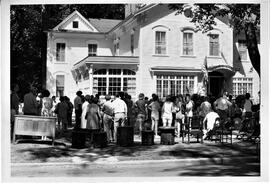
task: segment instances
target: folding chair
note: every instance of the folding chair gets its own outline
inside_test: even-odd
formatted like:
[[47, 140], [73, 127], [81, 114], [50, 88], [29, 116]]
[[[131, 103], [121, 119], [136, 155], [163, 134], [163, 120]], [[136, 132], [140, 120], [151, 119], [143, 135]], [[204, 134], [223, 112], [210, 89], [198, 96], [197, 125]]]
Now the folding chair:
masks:
[[197, 142], [199, 142], [199, 138], [201, 139], [201, 143], [203, 143], [203, 133], [202, 128], [203, 130], [203, 125], [202, 123], [203, 121], [201, 117], [199, 116], [194, 116], [189, 120], [187, 120], [185, 124], [181, 126], [185, 126], [185, 129], [182, 129], [183, 132], [182, 141], [184, 144], [184, 140], [186, 133], [188, 136], [188, 143], [190, 143], [190, 137], [191, 135], [197, 138]]

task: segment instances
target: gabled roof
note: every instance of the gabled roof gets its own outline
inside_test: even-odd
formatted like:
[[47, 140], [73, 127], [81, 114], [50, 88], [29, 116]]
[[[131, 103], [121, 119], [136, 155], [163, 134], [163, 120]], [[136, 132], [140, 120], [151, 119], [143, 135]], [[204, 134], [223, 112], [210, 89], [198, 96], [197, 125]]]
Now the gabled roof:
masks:
[[90, 24], [94, 26], [99, 32], [105, 33], [109, 31], [123, 20], [109, 19], [94, 19], [90, 18], [89, 20]]
[[75, 16], [78, 16], [91, 30], [95, 30], [92, 32], [98, 32], [96, 28], [92, 25], [90, 24], [88, 20], [81, 15], [76, 9], [74, 12], [67, 17], [59, 24], [54, 28], [52, 29], [55, 30], [61, 30], [61, 29], [69, 20]]

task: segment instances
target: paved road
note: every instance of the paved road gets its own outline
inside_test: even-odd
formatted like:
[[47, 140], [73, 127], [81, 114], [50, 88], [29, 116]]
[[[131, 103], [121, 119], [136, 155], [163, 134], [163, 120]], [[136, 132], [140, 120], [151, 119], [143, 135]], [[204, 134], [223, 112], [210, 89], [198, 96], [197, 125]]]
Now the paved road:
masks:
[[260, 176], [260, 164], [256, 158], [244, 159], [243, 158], [233, 159], [234, 160], [226, 159], [222, 160], [218, 159], [197, 159], [181, 160], [159, 161], [143, 161], [108, 163], [87, 163], [65, 164], [27, 164], [29, 165], [21, 164], [12, 164], [11, 170], [11, 176], [14, 177], [138, 177], [151, 177], [174, 176]]

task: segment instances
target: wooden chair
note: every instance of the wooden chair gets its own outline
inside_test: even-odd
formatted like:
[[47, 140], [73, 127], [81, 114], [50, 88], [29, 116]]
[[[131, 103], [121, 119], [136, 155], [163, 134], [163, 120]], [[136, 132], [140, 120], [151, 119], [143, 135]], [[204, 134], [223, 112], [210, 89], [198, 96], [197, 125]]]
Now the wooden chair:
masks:
[[188, 143], [190, 143], [190, 137], [191, 135], [197, 138], [197, 142], [199, 142], [199, 138], [201, 139], [201, 143], [203, 143], [203, 133], [202, 128], [203, 130], [203, 125], [202, 123], [203, 121], [201, 117], [199, 116], [194, 116], [189, 120], [187, 120], [183, 126], [186, 128], [181, 130], [183, 131], [182, 141], [183, 143], [184, 141], [184, 139], [187, 133], [188, 139]]

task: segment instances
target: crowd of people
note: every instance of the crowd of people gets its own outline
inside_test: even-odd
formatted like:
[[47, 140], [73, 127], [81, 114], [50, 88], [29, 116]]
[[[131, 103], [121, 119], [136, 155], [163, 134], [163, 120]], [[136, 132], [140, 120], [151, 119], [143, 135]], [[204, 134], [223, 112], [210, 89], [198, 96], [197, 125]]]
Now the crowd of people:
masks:
[[[217, 119], [224, 120], [228, 118], [234, 119], [238, 118], [242, 119], [250, 115], [254, 112], [258, 111], [250, 99], [250, 95], [248, 92], [244, 98], [240, 96], [233, 100], [231, 95], [225, 93], [218, 98], [211, 96], [200, 96], [196, 94], [191, 95], [189, 94], [173, 96], [168, 95], [164, 101], [160, 100], [156, 94], [152, 94], [152, 98], [145, 97], [143, 93], [139, 94], [138, 99], [133, 101], [129, 94], [122, 92], [117, 93], [115, 96], [105, 95], [105, 101], [101, 100], [99, 95], [85, 95], [80, 91], [77, 92], [73, 104], [67, 96], [60, 96], [60, 102], [56, 102], [55, 96], [50, 98], [50, 92], [46, 90], [39, 94], [35, 87], [30, 87], [29, 93], [25, 94], [23, 101], [24, 105], [23, 110], [24, 115], [54, 116], [58, 118], [58, 131], [65, 131], [68, 127], [72, 127], [72, 115], [74, 109], [75, 115], [75, 124], [74, 129], [84, 129], [103, 130], [106, 132], [108, 141], [112, 142], [116, 140], [117, 127], [122, 126], [138, 126], [140, 136], [142, 131], [148, 129], [153, 130], [155, 135], [157, 135], [159, 126], [175, 127], [176, 131], [176, 136], [180, 137], [182, 135], [181, 131], [184, 127], [185, 122], [190, 121], [194, 115], [200, 116], [203, 120], [204, 134], [206, 134], [213, 129]], [[11, 104], [12, 126], [14, 122], [14, 115], [19, 113], [19, 98], [17, 94], [19, 89], [18, 85], [12, 85]]]

